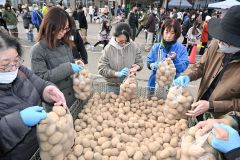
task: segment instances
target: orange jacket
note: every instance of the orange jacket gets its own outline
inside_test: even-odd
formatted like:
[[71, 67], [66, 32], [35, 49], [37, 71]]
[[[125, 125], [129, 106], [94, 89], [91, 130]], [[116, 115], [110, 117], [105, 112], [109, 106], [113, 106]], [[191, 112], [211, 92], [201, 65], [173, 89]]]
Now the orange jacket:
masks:
[[203, 27], [201, 37], [201, 42], [203, 42], [207, 43], [208, 41], [208, 23], [206, 20], [203, 25]]

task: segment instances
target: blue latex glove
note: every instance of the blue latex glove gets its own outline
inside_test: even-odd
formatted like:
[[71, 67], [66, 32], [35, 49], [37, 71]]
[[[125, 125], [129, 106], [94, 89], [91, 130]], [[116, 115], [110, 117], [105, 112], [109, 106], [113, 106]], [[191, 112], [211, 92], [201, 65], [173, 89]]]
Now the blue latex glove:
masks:
[[229, 136], [227, 140], [221, 140], [217, 138], [216, 138], [214, 134], [212, 134], [212, 141], [211, 143], [212, 147], [216, 149], [217, 150], [221, 151], [222, 153], [226, 153], [236, 148], [239, 148], [240, 146], [240, 137], [237, 131], [228, 125], [226, 125], [222, 123], [217, 123], [213, 125], [215, 129], [216, 128], [222, 128], [226, 131], [228, 132], [228, 136]]
[[118, 77], [122, 77], [127, 75], [129, 71], [130, 70], [126, 67], [124, 68], [119, 72], [116, 72], [116, 76]]
[[174, 80], [173, 83], [175, 86], [184, 86], [184, 87], [188, 86], [189, 82], [190, 82], [190, 78], [187, 76], [180, 76]]
[[33, 126], [39, 123], [39, 122], [47, 117], [47, 113], [43, 109], [43, 107], [37, 106], [32, 106], [34, 107], [29, 107], [21, 111], [20, 110], [20, 115], [22, 119], [24, 124], [28, 126]]
[[71, 63], [71, 66], [74, 73], [77, 73], [81, 71], [82, 69], [83, 68], [79, 65], [74, 63]]
[[157, 70], [159, 65], [159, 62], [155, 62], [150, 64], [150, 68], [153, 70]]

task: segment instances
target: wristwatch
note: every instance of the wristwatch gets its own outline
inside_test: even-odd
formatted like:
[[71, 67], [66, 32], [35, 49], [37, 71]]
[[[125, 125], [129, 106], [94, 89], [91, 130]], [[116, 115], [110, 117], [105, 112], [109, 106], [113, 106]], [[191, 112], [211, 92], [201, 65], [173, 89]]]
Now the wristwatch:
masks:
[[213, 103], [212, 101], [209, 101], [209, 107], [208, 111], [210, 112], [214, 112], [214, 108]]

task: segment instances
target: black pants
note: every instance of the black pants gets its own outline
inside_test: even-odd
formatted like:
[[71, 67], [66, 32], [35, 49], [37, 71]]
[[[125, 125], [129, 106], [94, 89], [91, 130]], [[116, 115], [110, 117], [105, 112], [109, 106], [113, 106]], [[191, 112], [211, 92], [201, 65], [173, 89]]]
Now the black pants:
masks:
[[200, 51], [199, 50], [199, 55], [203, 55], [205, 51], [205, 49], [207, 46], [207, 42], [205, 43], [206, 42], [202, 42], [202, 45]]
[[137, 31], [136, 36], [137, 37], [142, 30], [143, 29], [146, 27], [142, 25], [141, 24]]
[[194, 45], [188, 45], [187, 48], [188, 56], [190, 56], [193, 46]]
[[184, 37], [182, 44], [185, 45], [187, 44], [187, 39], [188, 38]]
[[136, 35], [136, 28], [131, 28], [132, 33], [131, 38], [134, 42]]
[[88, 14], [90, 15], [90, 23], [92, 23], [93, 14], [92, 16], [92, 14]]
[[98, 41], [95, 45], [94, 43], [94, 47], [95, 47], [100, 44], [104, 44], [103, 49], [104, 49], [107, 44], [108, 44], [109, 40], [104, 40], [102, 41]]

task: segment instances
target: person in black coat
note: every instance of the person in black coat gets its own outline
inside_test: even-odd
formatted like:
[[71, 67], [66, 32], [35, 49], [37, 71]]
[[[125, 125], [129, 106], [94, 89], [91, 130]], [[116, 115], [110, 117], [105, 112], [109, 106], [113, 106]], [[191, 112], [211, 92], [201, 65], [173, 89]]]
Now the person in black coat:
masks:
[[80, 5], [78, 9], [79, 9], [78, 16], [79, 25], [80, 31], [84, 44], [89, 44], [89, 42], [87, 40], [87, 32], [88, 26], [86, 18], [82, 5]]
[[136, 32], [138, 27], [138, 21], [137, 10], [137, 6], [132, 6], [132, 9], [128, 16], [128, 24], [130, 25], [132, 34], [131, 33], [131, 38], [134, 42], [136, 36]]

